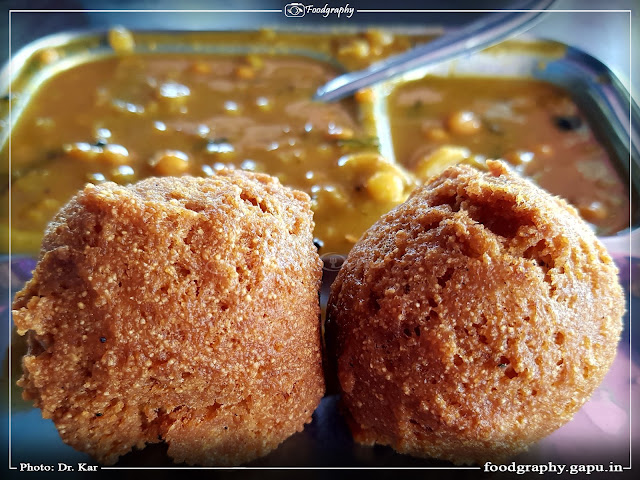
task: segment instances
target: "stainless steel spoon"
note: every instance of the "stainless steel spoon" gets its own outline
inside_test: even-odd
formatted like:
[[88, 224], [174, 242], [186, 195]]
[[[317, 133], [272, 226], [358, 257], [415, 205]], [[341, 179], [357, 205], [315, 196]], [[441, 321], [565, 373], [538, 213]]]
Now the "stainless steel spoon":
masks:
[[444, 35], [428, 43], [414, 48], [406, 52], [375, 63], [363, 70], [346, 73], [331, 80], [317, 90], [313, 100], [328, 102], [338, 100], [354, 93], [358, 90], [388, 79], [419, 67], [450, 60], [457, 56], [486, 48], [532, 27], [555, 0], [527, 0], [508, 10], [496, 11], [481, 18], [460, 29]]

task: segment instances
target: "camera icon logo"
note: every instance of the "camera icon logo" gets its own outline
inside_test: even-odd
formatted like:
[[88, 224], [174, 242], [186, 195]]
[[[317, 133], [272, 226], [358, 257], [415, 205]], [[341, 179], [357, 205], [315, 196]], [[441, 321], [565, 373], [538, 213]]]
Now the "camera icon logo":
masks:
[[288, 3], [284, 8], [285, 16], [290, 17], [303, 17], [305, 14], [305, 8], [304, 4], [300, 3]]

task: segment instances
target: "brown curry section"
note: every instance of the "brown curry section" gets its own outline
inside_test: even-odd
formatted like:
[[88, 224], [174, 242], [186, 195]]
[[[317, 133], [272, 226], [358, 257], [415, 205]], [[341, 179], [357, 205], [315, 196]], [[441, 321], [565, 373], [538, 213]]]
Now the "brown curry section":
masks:
[[535, 80], [508, 78], [448, 78], [428, 76], [420, 80], [402, 85], [395, 90], [389, 101], [391, 123], [396, 159], [420, 177], [431, 175], [450, 164], [459, 163], [482, 164], [486, 158], [501, 158], [507, 160], [518, 171], [552, 193], [562, 196], [577, 208], [584, 219], [596, 226], [600, 235], [612, 234], [626, 228], [629, 222], [629, 195], [613, 166], [605, 149], [595, 137], [585, 118], [567, 92], [551, 84]]
[[[347, 253], [362, 233], [384, 213], [402, 201], [420, 181], [453, 163], [464, 162], [483, 167], [484, 158], [504, 158], [551, 192], [568, 198], [602, 234], [613, 233], [628, 226], [628, 192], [570, 96], [553, 86], [531, 80], [476, 78], [428, 78], [399, 86], [388, 99], [396, 162], [381, 157], [373, 126], [371, 91], [362, 91], [351, 100], [330, 104], [312, 102], [314, 90], [339, 73], [331, 64], [307, 57], [272, 53], [233, 55], [153, 53], [112, 56], [84, 63], [55, 75], [38, 90], [13, 130], [11, 140], [11, 191], [2, 191], [2, 225], [7, 225], [10, 200], [12, 252], [37, 253], [44, 228], [59, 208], [87, 182], [113, 181], [125, 184], [153, 175], [214, 175], [217, 169], [229, 166], [276, 175], [284, 184], [306, 191], [313, 199], [316, 241], [321, 253]], [[357, 68], [410, 45], [384, 33], [367, 33], [331, 43], [336, 58], [350, 68]], [[126, 35], [111, 40], [116, 50], [130, 50]]]

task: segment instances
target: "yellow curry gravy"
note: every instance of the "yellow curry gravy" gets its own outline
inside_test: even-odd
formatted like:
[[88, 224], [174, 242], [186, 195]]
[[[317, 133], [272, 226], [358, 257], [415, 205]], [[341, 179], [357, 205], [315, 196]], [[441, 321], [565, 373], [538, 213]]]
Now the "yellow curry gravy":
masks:
[[[472, 78], [424, 80], [399, 87], [388, 100], [397, 163], [380, 156], [372, 126], [370, 91], [362, 91], [353, 99], [328, 105], [310, 100], [316, 89], [340, 72], [326, 62], [300, 56], [276, 54], [226, 55], [154, 53], [117, 55], [84, 63], [55, 75], [39, 88], [11, 134], [12, 189], [3, 192], [3, 225], [7, 225], [8, 203], [11, 196], [12, 251], [37, 253], [42, 233], [55, 212], [87, 182], [113, 181], [126, 184], [152, 175], [215, 175], [216, 170], [229, 166], [276, 175], [285, 184], [308, 192], [312, 199], [316, 226], [315, 234], [320, 253], [347, 253], [359, 236], [382, 214], [404, 200], [421, 181], [452, 163], [465, 162], [482, 166], [483, 157], [504, 158], [552, 192], [569, 198], [603, 234], [625, 228], [628, 217], [628, 194], [575, 105], [564, 92], [541, 82]], [[357, 68], [410, 45], [384, 33], [367, 32], [330, 45], [339, 60], [349, 68]]]

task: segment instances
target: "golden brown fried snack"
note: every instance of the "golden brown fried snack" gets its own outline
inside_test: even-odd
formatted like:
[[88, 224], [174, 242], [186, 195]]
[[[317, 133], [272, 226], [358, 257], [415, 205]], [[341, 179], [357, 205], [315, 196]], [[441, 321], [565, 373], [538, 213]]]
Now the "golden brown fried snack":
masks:
[[501, 162], [488, 162], [489, 173], [481, 173], [467, 166], [452, 167], [413, 193], [409, 200], [381, 218], [354, 247], [332, 287], [325, 335], [329, 350], [329, 360], [334, 359], [344, 407], [355, 439], [364, 444], [388, 444], [400, 453], [445, 459], [459, 464], [499, 460], [519, 452], [571, 419], [600, 383], [615, 357], [625, 302], [615, 266], [607, 252], [571, 206], [512, 173]]
[[263, 175], [230, 171], [211, 178], [152, 178], [125, 188], [112, 183], [86, 187], [60, 211], [45, 235], [41, 257], [32, 279], [15, 298], [13, 318], [20, 334], [29, 335], [30, 351], [24, 358], [22, 384], [25, 398], [34, 400], [46, 418], [52, 418], [65, 442], [109, 465], [133, 448], [164, 440], [175, 463], [236, 465], [267, 454], [290, 435], [303, 429], [324, 393], [320, 345], [318, 291], [322, 267], [312, 240], [313, 223], [308, 195], [285, 188], [276, 179]]

